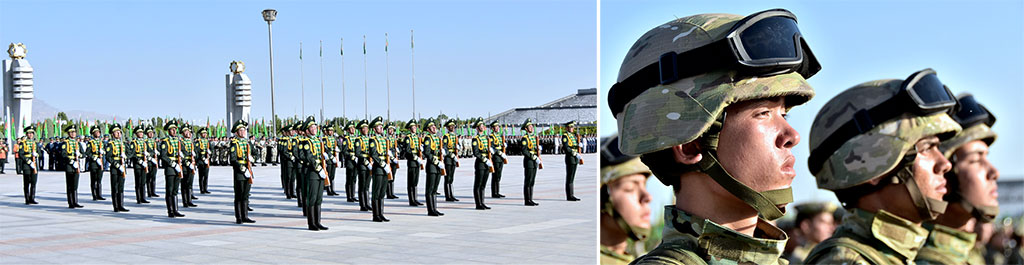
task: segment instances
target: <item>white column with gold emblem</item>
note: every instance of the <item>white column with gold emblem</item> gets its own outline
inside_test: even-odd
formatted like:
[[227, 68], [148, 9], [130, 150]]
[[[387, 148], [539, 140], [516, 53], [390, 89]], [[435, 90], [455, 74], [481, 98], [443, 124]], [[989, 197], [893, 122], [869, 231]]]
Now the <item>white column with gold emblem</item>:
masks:
[[22, 128], [31, 123], [32, 115], [32, 104], [34, 96], [33, 77], [33, 69], [29, 63], [25, 58], [27, 50], [24, 44], [20, 43], [11, 43], [7, 51], [11, 59], [3, 61], [4, 103], [4, 111], [6, 115], [4, 122], [13, 122], [11, 129], [13, 135], [8, 135], [9, 139], [15, 139], [17, 135], [20, 135]]
[[252, 85], [248, 76], [244, 74], [245, 66], [243, 62], [239, 61], [232, 61], [230, 65], [230, 73], [226, 75], [226, 118], [227, 124], [231, 124], [240, 119], [249, 122], [252, 94]]

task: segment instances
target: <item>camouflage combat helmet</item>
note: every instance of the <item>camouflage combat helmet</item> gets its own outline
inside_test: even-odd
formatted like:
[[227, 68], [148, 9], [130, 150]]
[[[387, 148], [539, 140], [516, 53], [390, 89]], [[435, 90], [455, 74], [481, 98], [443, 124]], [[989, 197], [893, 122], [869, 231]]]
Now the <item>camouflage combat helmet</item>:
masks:
[[[963, 93], [958, 96], [959, 107], [952, 114], [952, 118], [964, 129], [953, 137], [941, 143], [940, 148], [947, 159], [954, 160], [953, 153], [963, 145], [976, 140], [980, 140], [991, 146], [998, 136], [991, 128], [995, 122], [995, 117], [982, 105], [976, 101], [973, 95], [967, 93]], [[992, 222], [999, 213], [999, 207], [995, 205], [975, 205], [964, 199], [960, 193], [959, 179], [957, 175], [957, 169], [954, 165], [953, 169], [945, 174], [948, 192], [943, 198], [947, 202], [959, 204], [981, 222]], [[981, 119], [965, 119], [973, 116], [986, 116]]]
[[[840, 93], [825, 104], [815, 117], [809, 136], [809, 148], [812, 154], [809, 158], [808, 166], [816, 178], [818, 188], [837, 192], [837, 197], [845, 203], [842, 193], [877, 178], [889, 176], [899, 165], [904, 167], [894, 175], [908, 189], [919, 212], [921, 219], [930, 220], [945, 211], [946, 202], [924, 197], [914, 182], [910, 166], [912, 161], [905, 161], [908, 153], [913, 150], [917, 141], [928, 136], [939, 136], [940, 140], [948, 139], [962, 129], [947, 113], [941, 111], [928, 114], [900, 113], [895, 118], [874, 122], [875, 126], [848, 139], [835, 139], [842, 142], [830, 143], [825, 142], [833, 134], [841, 134], [839, 128], [849, 121], [859, 120], [866, 111], [884, 103], [897, 96], [903, 88], [904, 80], [898, 79], [885, 79], [861, 83]], [[839, 147], [830, 153], [818, 150], [831, 145]]]
[[609, 192], [607, 188], [607, 184], [623, 177], [638, 174], [644, 175], [645, 179], [649, 178], [652, 174], [648, 167], [635, 156], [625, 155], [620, 152], [618, 148], [618, 136], [615, 135], [601, 139], [601, 166], [600, 170], [601, 176], [601, 201], [602, 203], [601, 212], [607, 214], [613, 218], [619, 227], [634, 241], [645, 239], [650, 232], [649, 229], [640, 227], [630, 226], [615, 209], [614, 202], [611, 201]]
[[[815, 95], [813, 89], [806, 80], [817, 71], [819, 67], [812, 72], [804, 73], [794, 71], [756, 76], [748, 76], [735, 69], [709, 69], [705, 72], [680, 78], [670, 83], [662, 82], [651, 87], [621, 87], [609, 91], [609, 106], [617, 121], [619, 136], [619, 147], [623, 154], [638, 155], [653, 153], [700, 139], [717, 139], [726, 106], [742, 101], [786, 96], [786, 109], [805, 103]], [[744, 17], [730, 14], [702, 14], [675, 19], [652, 29], [639, 38], [630, 49], [620, 67], [617, 82], [623, 83], [635, 75], [640, 75], [652, 65], [657, 67], [664, 55], [684, 53], [724, 39]], [[776, 219], [782, 216], [785, 208], [780, 206], [792, 201], [791, 188], [758, 192], [741, 183], [722, 168], [713, 154], [717, 152], [717, 142], [701, 143], [707, 154], [702, 156], [702, 161], [690, 168], [706, 173], [720, 185], [755, 209], [766, 219]], [[664, 174], [654, 174], [664, 185], [671, 185], [677, 182], [678, 175]], [[732, 58], [708, 58], [706, 62], [686, 62], [692, 64], [714, 64], [713, 60], [736, 60]]]

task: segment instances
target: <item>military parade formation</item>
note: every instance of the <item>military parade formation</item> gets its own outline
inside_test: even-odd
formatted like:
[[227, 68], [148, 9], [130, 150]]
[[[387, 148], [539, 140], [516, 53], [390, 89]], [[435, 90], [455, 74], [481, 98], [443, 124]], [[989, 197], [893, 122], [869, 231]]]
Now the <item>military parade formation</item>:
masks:
[[[49, 158], [55, 168], [65, 172], [65, 191], [69, 208], [83, 208], [78, 202], [79, 175], [88, 172], [92, 200], [103, 200], [102, 180], [104, 171], [110, 171], [110, 195], [114, 212], [129, 212], [124, 203], [124, 182], [130, 167], [135, 181], [136, 204], [150, 203], [149, 198], [164, 197], [168, 218], [186, 217], [179, 208], [199, 207], [194, 189], [198, 178], [199, 194], [209, 194], [210, 166], [231, 166], [235, 223], [255, 223], [249, 216], [249, 197], [255, 178], [252, 167], [280, 164], [281, 187], [285, 199], [295, 199], [307, 220], [309, 230], [328, 230], [321, 222], [323, 196], [339, 196], [337, 181], [344, 181], [345, 202], [358, 203], [360, 211], [370, 211], [374, 222], [390, 222], [385, 215], [384, 199], [398, 199], [394, 192], [394, 183], [404, 158], [408, 205], [414, 207], [426, 205], [428, 216], [443, 216], [436, 205], [439, 186], [443, 184], [445, 201], [458, 202], [452, 187], [459, 158], [464, 157], [462, 135], [456, 134], [456, 121], [444, 121], [445, 132], [439, 129], [442, 123], [432, 118], [421, 121], [411, 120], [405, 124], [405, 133], [396, 133], [395, 125], [380, 117], [370, 120], [349, 121], [343, 124], [319, 123], [311, 116], [305, 119], [281, 126], [278, 137], [271, 139], [250, 137], [247, 120], [239, 120], [230, 125], [230, 137], [209, 137], [208, 127], [190, 125], [171, 119], [161, 126], [166, 137], [156, 137], [156, 128], [151, 125], [133, 126], [133, 139], [125, 139], [121, 124], [113, 123], [109, 126], [92, 125], [89, 129], [91, 138], [79, 137], [79, 124], [71, 123], [61, 128], [65, 135], [53, 145], [60, 155]], [[524, 156], [524, 206], [538, 206], [532, 197], [537, 168], [544, 168], [540, 158], [542, 151], [532, 120], [526, 119], [520, 128], [523, 133], [519, 141], [512, 141], [510, 136], [504, 135], [506, 125], [496, 122], [485, 124], [483, 119], [475, 119], [469, 125], [478, 132], [470, 138], [471, 154], [475, 159], [473, 191], [476, 209], [490, 209], [484, 202], [486, 182], [491, 181], [491, 198], [505, 198], [499, 191], [504, 166], [508, 163], [508, 141]], [[35, 197], [38, 172], [44, 160], [36, 158], [40, 147], [51, 148], [36, 142], [36, 126], [27, 126], [15, 145], [18, 172], [23, 175], [25, 204], [37, 204]], [[576, 133], [574, 120], [564, 124], [560, 142], [566, 165], [566, 200], [579, 201], [572, 193], [575, 166], [583, 163], [580, 155], [586, 142]], [[157, 195], [156, 178], [162, 168], [164, 179], [163, 194]], [[335, 178], [339, 168], [345, 171], [344, 180]], [[424, 187], [419, 186], [421, 173], [425, 174]], [[343, 129], [341, 134], [335, 133], [335, 125]], [[418, 201], [420, 189], [425, 203]]]
[[[968, 92], [955, 96], [932, 69], [919, 70], [905, 79], [882, 79], [865, 82], [844, 90], [824, 104], [810, 127], [808, 165], [819, 189], [832, 191], [843, 208], [825, 203], [806, 203], [795, 206], [797, 219], [777, 226], [775, 222], [785, 215], [786, 205], [793, 202], [794, 157], [791, 151], [802, 139], [786, 118], [788, 112], [814, 98], [815, 91], [806, 80], [822, 69], [798, 29], [795, 15], [784, 9], [770, 9], [746, 17], [728, 14], [701, 14], [674, 19], [647, 32], [632, 45], [619, 70], [618, 80], [608, 92], [608, 106], [618, 121], [618, 136], [603, 140], [601, 171], [601, 264], [1005, 264], [1022, 264], [1021, 249], [1012, 245], [1021, 242], [1024, 227], [1018, 222], [1016, 234], [1009, 238], [1010, 246], [997, 250], [986, 248], [991, 224], [1000, 211], [996, 191], [999, 172], [987, 157], [996, 138], [994, 116]], [[652, 176], [674, 190], [675, 202], [664, 207], [664, 224], [658, 245], [644, 254], [628, 247], [628, 241], [636, 242], [650, 236], [649, 207], [651, 196], [646, 190], [646, 179]], [[991, 256], [1004, 257], [1003, 262], [987, 258]]]

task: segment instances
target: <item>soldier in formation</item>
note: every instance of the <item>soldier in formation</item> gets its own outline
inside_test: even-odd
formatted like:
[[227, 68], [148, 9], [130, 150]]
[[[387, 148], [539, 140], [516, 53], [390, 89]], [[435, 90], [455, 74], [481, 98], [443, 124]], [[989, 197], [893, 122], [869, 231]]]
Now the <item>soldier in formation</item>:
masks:
[[418, 130], [419, 127], [415, 119], [413, 119], [406, 123], [406, 129], [410, 131], [403, 140], [406, 151], [402, 152], [405, 156], [407, 163], [407, 192], [409, 199], [409, 205], [414, 207], [424, 205], [417, 200], [417, 189], [421, 167], [425, 166], [419, 162], [423, 159], [421, 139]]
[[101, 137], [101, 129], [98, 125], [90, 126], [90, 133], [92, 134], [92, 138], [87, 142], [87, 146], [84, 154], [87, 161], [87, 170], [90, 175], [90, 189], [92, 193], [92, 200], [106, 200], [102, 196], [102, 177], [104, 169], [104, 142]]
[[69, 208], [82, 208], [83, 206], [78, 203], [78, 198], [77, 193], [79, 182], [80, 170], [84, 167], [79, 159], [82, 157], [81, 148], [77, 136], [78, 127], [72, 123], [64, 127], [64, 131], [68, 134], [68, 138], [63, 140], [59, 147], [64, 166], [66, 185], [66, 191]]

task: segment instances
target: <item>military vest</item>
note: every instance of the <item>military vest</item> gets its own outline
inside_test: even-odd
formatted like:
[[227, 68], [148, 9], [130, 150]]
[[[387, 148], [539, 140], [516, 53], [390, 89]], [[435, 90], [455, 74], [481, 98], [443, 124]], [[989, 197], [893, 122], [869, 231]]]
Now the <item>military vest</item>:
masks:
[[764, 220], [759, 218], [756, 225], [755, 238], [720, 225], [710, 220], [692, 215], [682, 210], [677, 209], [672, 205], [665, 206], [663, 235], [662, 243], [652, 251], [635, 260], [630, 264], [644, 264], [648, 263], [663, 264], [777, 264], [787, 264], [781, 257], [789, 237], [780, 229]]
[[975, 247], [976, 234], [962, 231], [952, 228], [936, 224], [926, 223], [922, 226], [930, 231], [928, 238], [916, 257], [914, 261], [918, 264], [972, 264], [977, 265], [984, 264], [984, 260], [979, 261], [982, 263], [971, 263], [969, 259], [971, 252]]
[[874, 264], [914, 264], [914, 260], [928, 236], [928, 231], [919, 225], [883, 210], [873, 213], [861, 209], [855, 208], [843, 218], [843, 223], [838, 227], [832, 237], [818, 244], [810, 253], [805, 261], [809, 263], [821, 263], [868, 262]]

